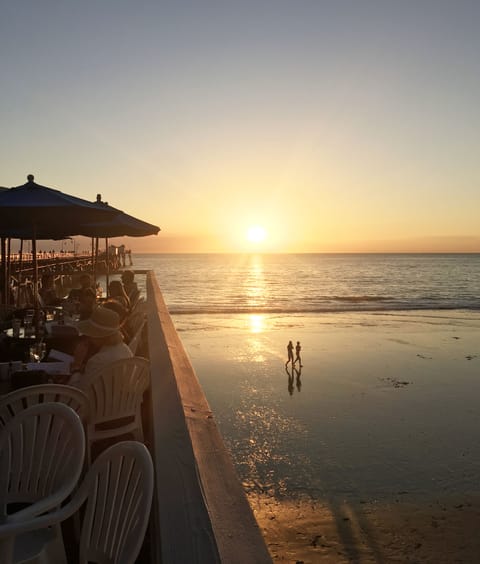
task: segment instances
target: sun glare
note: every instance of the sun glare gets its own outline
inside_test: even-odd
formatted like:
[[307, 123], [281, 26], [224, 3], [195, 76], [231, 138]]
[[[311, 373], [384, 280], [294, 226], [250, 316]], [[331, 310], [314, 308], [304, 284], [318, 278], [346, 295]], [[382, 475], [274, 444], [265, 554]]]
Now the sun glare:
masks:
[[264, 329], [264, 316], [259, 314], [252, 314], [249, 316], [250, 332], [253, 333], [261, 333]]
[[260, 226], [256, 225], [257, 226], [252, 226], [248, 228], [247, 233], [247, 238], [249, 242], [256, 243], [261, 243], [266, 239], [267, 235], [266, 229]]

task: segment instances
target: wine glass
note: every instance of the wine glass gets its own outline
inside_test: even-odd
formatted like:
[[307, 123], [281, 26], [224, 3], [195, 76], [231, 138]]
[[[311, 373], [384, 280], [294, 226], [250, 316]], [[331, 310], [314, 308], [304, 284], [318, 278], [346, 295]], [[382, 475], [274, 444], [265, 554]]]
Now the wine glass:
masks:
[[41, 343], [36, 343], [30, 346], [30, 361], [38, 363], [42, 361], [46, 354], [46, 344], [43, 342], [39, 342]]

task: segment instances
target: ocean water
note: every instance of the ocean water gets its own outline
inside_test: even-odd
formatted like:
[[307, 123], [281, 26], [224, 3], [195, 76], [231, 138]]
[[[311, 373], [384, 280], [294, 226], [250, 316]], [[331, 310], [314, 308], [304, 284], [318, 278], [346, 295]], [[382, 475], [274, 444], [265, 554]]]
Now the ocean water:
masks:
[[285, 255], [166, 254], [162, 255], [138, 255], [134, 257], [136, 267], [154, 269], [171, 314], [204, 313], [316, 313], [334, 311], [366, 311], [448, 309], [480, 309], [480, 254], [289, 254]]
[[[134, 268], [154, 269], [168, 307], [247, 492], [284, 498], [304, 497], [320, 500], [406, 500], [452, 493], [462, 494], [480, 490], [480, 444], [477, 439], [479, 427], [480, 367], [480, 255], [134, 255]], [[285, 369], [287, 339], [301, 340], [304, 365], [301, 374]]]

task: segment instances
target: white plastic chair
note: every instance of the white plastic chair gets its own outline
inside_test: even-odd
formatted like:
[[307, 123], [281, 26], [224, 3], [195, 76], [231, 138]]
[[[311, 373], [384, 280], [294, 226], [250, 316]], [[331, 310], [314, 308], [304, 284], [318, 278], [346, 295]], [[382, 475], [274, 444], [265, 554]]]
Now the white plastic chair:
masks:
[[126, 322], [126, 326], [130, 334], [134, 335], [138, 330], [145, 322], [146, 318], [146, 315], [144, 311], [139, 310], [135, 311], [128, 316]]
[[4, 425], [18, 413], [31, 406], [38, 404], [53, 402], [59, 402], [67, 405], [75, 411], [84, 422], [88, 418], [89, 408], [89, 402], [88, 398], [84, 392], [78, 388], [61, 384], [49, 383], [51, 384], [42, 384], [18, 389], [5, 395], [0, 398], [0, 426]]
[[[102, 453], [93, 464], [81, 485], [69, 503], [57, 511], [19, 523], [13, 523], [0, 527], [0, 539], [5, 535], [16, 535], [29, 531], [56, 525], [73, 515], [85, 504], [80, 539], [79, 564], [85, 564], [92, 562], [114, 564], [133, 564], [141, 549], [149, 520], [154, 484], [152, 459], [145, 445], [135, 441], [126, 441], [115, 444]], [[45, 560], [54, 564], [64, 564], [57, 560]]]
[[[83, 467], [85, 451], [85, 438], [82, 423], [78, 415], [69, 407], [60, 403], [45, 403], [32, 406], [21, 411], [0, 429], [0, 563], [5, 564], [12, 562], [24, 562], [37, 552], [45, 556], [49, 556], [62, 563], [65, 559], [61, 530], [59, 525], [40, 531], [31, 528], [27, 537], [8, 534], [8, 526], [18, 524], [56, 508], [70, 495], [77, 483]], [[8, 514], [9, 504], [21, 504], [26, 506], [12, 513]]]
[[141, 311], [145, 311], [146, 307], [146, 302], [144, 297], [140, 296], [140, 294], [139, 293], [138, 298], [132, 303], [131, 301], [131, 313], [134, 313], [141, 310]]
[[138, 306], [146, 301], [145, 300], [141, 295], [141, 293], [138, 288], [129, 296], [131, 308], [133, 311]]
[[89, 398], [90, 412], [87, 427], [88, 444], [87, 455], [91, 458], [91, 445], [97, 441], [132, 434], [136, 440], [143, 441], [143, 434], [141, 412], [144, 391], [149, 387], [150, 373], [149, 361], [140, 357], [134, 357], [116, 361], [89, 376], [85, 376], [80, 386]]
[[142, 341], [143, 334], [144, 328], [146, 324], [146, 318], [144, 318], [142, 322], [133, 336], [128, 343], [128, 345], [133, 354], [134, 355], [135, 355]]

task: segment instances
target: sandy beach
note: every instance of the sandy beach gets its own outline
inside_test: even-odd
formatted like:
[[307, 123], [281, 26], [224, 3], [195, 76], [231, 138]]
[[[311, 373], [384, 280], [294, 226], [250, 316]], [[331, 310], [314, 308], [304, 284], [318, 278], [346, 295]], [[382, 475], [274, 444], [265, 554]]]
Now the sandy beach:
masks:
[[336, 506], [323, 505], [318, 502], [282, 501], [260, 496], [251, 496], [250, 501], [274, 561], [296, 564], [300, 562], [307, 564], [321, 563], [332, 564], [357, 563], [361, 564], [416, 563], [449, 564], [457, 563], [472, 564], [480, 562], [480, 538], [477, 533], [480, 521], [480, 498], [476, 496], [466, 496], [442, 498], [418, 504], [405, 502], [399, 499], [392, 503], [365, 503], [354, 505], [340, 503]]
[[[480, 448], [478, 437], [480, 426], [480, 346], [478, 342], [480, 319], [478, 312], [423, 312], [368, 313], [285, 316], [176, 316], [175, 322], [222, 431], [274, 560], [283, 562], [380, 563], [399, 562], [480, 563], [480, 542], [476, 531], [480, 522]], [[285, 372], [286, 348], [289, 339], [302, 341], [303, 370], [292, 378]]]

